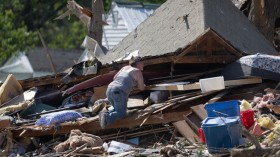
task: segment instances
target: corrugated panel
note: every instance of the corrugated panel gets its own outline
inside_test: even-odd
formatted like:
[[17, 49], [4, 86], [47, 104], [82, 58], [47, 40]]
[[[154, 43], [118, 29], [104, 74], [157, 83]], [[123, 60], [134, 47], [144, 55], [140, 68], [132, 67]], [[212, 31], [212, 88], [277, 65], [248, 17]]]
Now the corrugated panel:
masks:
[[153, 10], [149, 9], [139, 8], [133, 8], [121, 7], [117, 7], [118, 11], [120, 12], [121, 16], [123, 19], [124, 20], [129, 32], [130, 32], [135, 29], [138, 25], [146, 19], [147, 19], [149, 15], [153, 13]]
[[124, 5], [119, 5], [115, 3], [113, 3], [112, 8], [108, 15], [106, 20], [108, 24], [108, 25], [104, 26], [103, 29], [103, 33], [102, 44], [109, 50], [113, 48], [116, 45], [142, 22], [151, 14], [153, 13], [153, 9], [136, 8], [132, 8], [128, 5], [122, 6]]

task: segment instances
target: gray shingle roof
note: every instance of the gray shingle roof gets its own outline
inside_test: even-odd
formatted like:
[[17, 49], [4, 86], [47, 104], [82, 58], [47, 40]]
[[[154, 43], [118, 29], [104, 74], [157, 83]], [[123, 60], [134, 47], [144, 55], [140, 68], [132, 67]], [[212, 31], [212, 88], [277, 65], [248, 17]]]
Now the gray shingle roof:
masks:
[[[71, 50], [53, 49], [49, 49], [49, 52], [52, 58], [53, 62], [54, 65], [57, 71], [58, 72], [62, 72], [67, 69], [72, 67], [78, 60], [81, 55], [83, 52], [83, 50]], [[34, 70], [35, 71], [52, 72], [51, 64], [50, 63], [46, 55], [44, 48], [38, 47], [31, 51], [32, 52], [27, 53], [28, 58]]]
[[106, 56], [98, 56], [102, 63], [109, 63], [123, 56], [127, 52], [132, 52], [139, 49], [139, 56], [157, 56], [170, 53], [174, 53], [178, 48], [184, 48], [210, 27], [238, 50], [243, 53], [252, 54], [260, 52], [268, 54], [274, 54], [277, 52], [273, 47], [259, 32], [256, 28], [234, 5], [230, 0], [169, 0], [163, 4], [147, 19], [142, 23], [132, 32], [127, 36], [116, 46], [108, 52]]

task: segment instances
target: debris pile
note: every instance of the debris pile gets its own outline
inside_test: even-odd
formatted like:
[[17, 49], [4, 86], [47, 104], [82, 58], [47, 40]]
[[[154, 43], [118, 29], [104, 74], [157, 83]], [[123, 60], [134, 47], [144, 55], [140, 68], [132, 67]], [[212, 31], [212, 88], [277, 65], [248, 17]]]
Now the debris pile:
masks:
[[[218, 155], [245, 156], [279, 155], [279, 128], [280, 102], [279, 89], [280, 73], [278, 69], [280, 61], [275, 50], [230, 1], [220, 0], [200, 0], [196, 1], [174, 0], [169, 0], [158, 8], [154, 15], [143, 22], [118, 45], [105, 54], [95, 40], [87, 37], [87, 45], [94, 45], [96, 49], [92, 50], [92, 46], [87, 47], [92, 60], [83, 61], [73, 66], [67, 74], [59, 74], [17, 81], [13, 75], [9, 75], [5, 82], [0, 86], [0, 143], [1, 155], [6, 156], [22, 155], [27, 156], [98, 156], [103, 155], [112, 156], [205, 156]], [[126, 116], [101, 129], [99, 113], [105, 110], [115, 110], [107, 99], [106, 92], [109, 83], [113, 80], [119, 69], [128, 64], [128, 59], [140, 55], [145, 66], [142, 72], [146, 86], [144, 91], [133, 90], [128, 97]], [[216, 17], [223, 17], [218, 22]], [[239, 19], [239, 24], [233, 19]]]

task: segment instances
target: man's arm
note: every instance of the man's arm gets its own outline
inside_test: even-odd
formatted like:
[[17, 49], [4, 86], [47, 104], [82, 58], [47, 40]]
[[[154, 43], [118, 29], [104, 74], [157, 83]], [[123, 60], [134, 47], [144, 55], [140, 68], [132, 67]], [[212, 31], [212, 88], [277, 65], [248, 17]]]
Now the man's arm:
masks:
[[138, 86], [139, 90], [141, 90], [141, 91], [145, 89], [145, 86], [143, 76], [141, 70], [137, 70], [135, 73], [136, 75], [136, 79]]

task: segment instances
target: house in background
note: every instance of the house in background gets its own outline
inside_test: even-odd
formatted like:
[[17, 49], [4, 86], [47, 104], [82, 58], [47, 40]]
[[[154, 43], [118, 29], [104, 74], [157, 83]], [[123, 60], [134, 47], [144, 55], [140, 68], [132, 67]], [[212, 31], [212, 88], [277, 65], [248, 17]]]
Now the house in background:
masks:
[[[78, 60], [82, 54], [84, 50], [73, 50], [53, 49], [49, 49], [50, 56], [51, 56], [54, 67], [57, 73], [61, 73], [72, 67], [74, 64], [78, 62]], [[51, 63], [46, 54], [44, 48], [40, 47], [38, 47], [31, 51], [32, 52], [27, 53], [27, 56], [34, 70], [33, 78], [34, 77], [39, 77], [47, 75], [51, 75], [54, 74], [53, 69], [52, 71]]]
[[0, 82], [4, 82], [9, 74], [13, 74], [14, 75], [16, 79], [20, 80], [30, 78], [34, 77], [33, 76], [34, 71], [31, 64], [30, 63], [29, 59], [27, 57], [24, 52], [21, 52], [17, 53], [11, 57], [5, 62], [3, 66], [0, 67]]
[[139, 2], [126, 2], [115, 0], [112, 4], [112, 6], [110, 10], [106, 16], [106, 20], [108, 24], [103, 27], [103, 32], [102, 45], [108, 49], [109, 50], [119, 43], [119, 42], [131, 32], [142, 22], [150, 16], [160, 5], [158, 4], [146, 4]]

